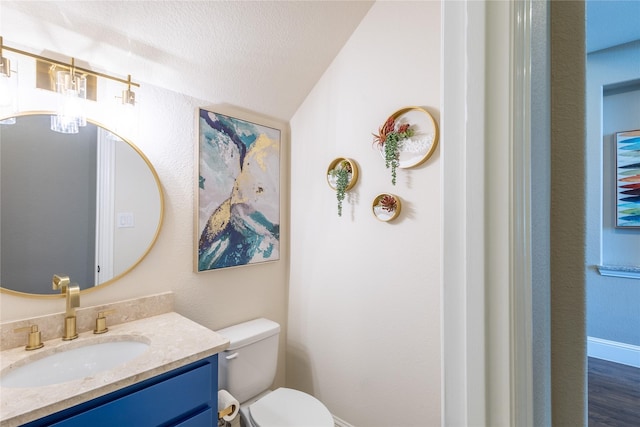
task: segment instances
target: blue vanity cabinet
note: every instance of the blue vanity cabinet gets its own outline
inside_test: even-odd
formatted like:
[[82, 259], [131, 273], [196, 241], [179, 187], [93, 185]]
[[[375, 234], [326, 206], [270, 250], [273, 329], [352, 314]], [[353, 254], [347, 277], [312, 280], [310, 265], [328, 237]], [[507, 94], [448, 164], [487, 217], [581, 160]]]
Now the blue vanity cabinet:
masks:
[[122, 427], [206, 427], [217, 426], [218, 355], [214, 355], [207, 358], [141, 382], [24, 425], [30, 427], [50, 426], [61, 427], [111, 427], [115, 426]]

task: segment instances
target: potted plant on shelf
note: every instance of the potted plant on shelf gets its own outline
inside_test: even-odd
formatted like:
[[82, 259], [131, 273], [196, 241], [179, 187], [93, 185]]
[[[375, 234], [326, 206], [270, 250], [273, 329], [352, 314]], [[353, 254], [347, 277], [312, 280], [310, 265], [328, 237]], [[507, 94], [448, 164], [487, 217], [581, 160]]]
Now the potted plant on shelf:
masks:
[[342, 216], [342, 203], [345, 197], [346, 191], [350, 183], [353, 170], [350, 162], [344, 159], [337, 163], [337, 164], [329, 173], [335, 180], [334, 184], [337, 196], [338, 216]]
[[379, 130], [378, 136], [374, 134], [374, 142], [380, 149], [384, 151], [385, 164], [386, 168], [391, 168], [392, 178], [392, 185], [396, 185], [396, 172], [399, 165], [399, 158], [402, 141], [414, 135], [414, 131], [408, 123], [399, 124], [396, 129], [396, 121], [394, 116], [391, 116]]
[[399, 198], [392, 194], [383, 193], [378, 195], [374, 200], [372, 206], [374, 215], [378, 220], [385, 221], [391, 221], [398, 217], [401, 209], [401, 202]]
[[394, 211], [395, 210], [397, 206], [397, 202], [396, 198], [390, 195], [386, 194], [382, 196], [378, 202], [378, 204], [380, 208], [390, 213]]

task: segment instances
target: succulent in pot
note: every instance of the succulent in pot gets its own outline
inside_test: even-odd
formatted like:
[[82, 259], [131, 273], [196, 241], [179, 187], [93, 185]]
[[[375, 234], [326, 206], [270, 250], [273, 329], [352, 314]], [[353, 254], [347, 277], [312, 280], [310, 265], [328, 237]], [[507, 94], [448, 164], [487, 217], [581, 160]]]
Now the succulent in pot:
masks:
[[384, 222], [393, 220], [399, 216], [401, 209], [401, 202], [399, 197], [395, 195], [386, 193], [381, 193], [373, 201], [372, 206], [372, 210], [375, 217], [379, 220]]
[[378, 204], [381, 208], [382, 209], [388, 212], [392, 212], [396, 209], [397, 205], [397, 201], [395, 197], [392, 196], [387, 194], [380, 198], [378, 202]]

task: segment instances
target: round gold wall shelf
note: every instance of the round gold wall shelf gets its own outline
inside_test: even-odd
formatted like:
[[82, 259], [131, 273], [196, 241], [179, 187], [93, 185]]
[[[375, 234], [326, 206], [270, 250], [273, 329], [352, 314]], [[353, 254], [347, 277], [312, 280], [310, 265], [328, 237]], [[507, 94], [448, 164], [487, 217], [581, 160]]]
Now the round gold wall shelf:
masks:
[[398, 217], [401, 211], [401, 201], [399, 197], [395, 195], [387, 193], [382, 193], [375, 197], [372, 204], [372, 212], [377, 219], [384, 222], [392, 221]]
[[[393, 119], [397, 126], [404, 124], [408, 124], [414, 133], [411, 137], [403, 139], [399, 143], [399, 149], [398, 168], [409, 168], [417, 166], [421, 164], [431, 157], [437, 146], [439, 137], [438, 127], [435, 121], [429, 112], [425, 109], [421, 107], [405, 107], [392, 114], [387, 120]], [[384, 145], [379, 145], [378, 148], [383, 158], [385, 157]]]
[[345, 193], [352, 188], [356, 184], [358, 177], [358, 168], [356, 164], [352, 159], [344, 158], [336, 158], [329, 165], [326, 175], [329, 186], [336, 191], [338, 214], [338, 216], [342, 216], [342, 204], [345, 197]]
[[347, 191], [354, 187], [358, 179], [358, 168], [356, 162], [348, 158], [335, 158], [330, 164], [327, 170], [327, 181], [330, 187], [335, 190], [337, 189], [337, 177], [336, 172], [343, 169], [346, 169], [348, 174], [348, 183], [345, 189]]

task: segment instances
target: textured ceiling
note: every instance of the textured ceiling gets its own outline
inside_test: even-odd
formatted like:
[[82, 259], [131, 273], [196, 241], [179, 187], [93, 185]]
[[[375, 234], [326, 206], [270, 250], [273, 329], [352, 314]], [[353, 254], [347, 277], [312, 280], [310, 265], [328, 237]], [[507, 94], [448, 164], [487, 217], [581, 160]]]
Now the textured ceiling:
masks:
[[123, 76], [131, 74], [134, 81], [143, 81], [214, 103], [228, 103], [288, 121], [371, 7], [372, 1], [44, 1], [2, 1], [0, 5], [0, 35], [4, 37], [5, 44], [64, 60], [74, 57], [79, 65]]
[[[373, 1], [159, 1], [16, 1], [0, 0], [0, 33], [6, 44], [65, 60], [75, 57], [79, 63], [94, 69], [124, 76], [131, 74], [134, 80], [146, 82], [214, 103], [228, 103], [288, 121], [370, 8]], [[640, 1], [588, 0], [587, 42], [588, 52], [640, 39]]]

